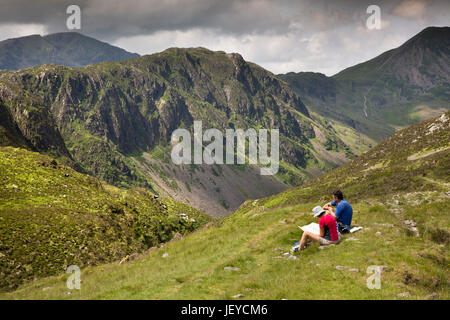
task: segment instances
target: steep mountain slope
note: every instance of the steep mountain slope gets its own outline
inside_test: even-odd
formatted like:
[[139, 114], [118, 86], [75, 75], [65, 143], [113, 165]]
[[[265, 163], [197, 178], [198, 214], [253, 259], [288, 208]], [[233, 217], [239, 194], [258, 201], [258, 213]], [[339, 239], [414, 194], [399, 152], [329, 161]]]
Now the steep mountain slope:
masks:
[[66, 32], [47, 35], [46, 36], [34, 35], [24, 37], [9, 39], [0, 42], [0, 69], [14, 70], [47, 64], [58, 64], [70, 67], [80, 67], [90, 64], [94, 64], [106, 61], [118, 61], [138, 57], [138, 54], [130, 53], [122, 49], [83, 35], [75, 32]]
[[[254, 64], [244, 61], [240, 55], [215, 52], [202, 48], [181, 49], [173, 48], [160, 53], [120, 62], [98, 64], [75, 69], [51, 65], [11, 72], [0, 72], [0, 105], [7, 109], [22, 134], [36, 150], [58, 157], [67, 163], [73, 162], [87, 172], [117, 186], [145, 186], [182, 201], [187, 201], [212, 215], [221, 216], [237, 208], [245, 199], [261, 197], [281, 191], [291, 185], [297, 185], [352, 158], [357, 150], [343, 141], [328, 121], [309, 113], [298, 95], [286, 84], [269, 72]], [[226, 129], [275, 128], [280, 130], [280, 170], [276, 176], [261, 176], [255, 165], [191, 165], [175, 166], [170, 160], [170, 140], [172, 132], [178, 128], [192, 129], [194, 120], [203, 120], [203, 129], [216, 128], [224, 134]]]
[[192, 207], [169, 199], [158, 199], [146, 189], [123, 190], [110, 186], [90, 176], [78, 173], [69, 167], [65, 167], [53, 158], [19, 148], [0, 147], [0, 290], [12, 290], [25, 281], [63, 272], [69, 265], [88, 266], [124, 258], [128, 255], [136, 254], [170, 239], [177, 233], [183, 234], [192, 231], [208, 222], [210, 218]]
[[450, 27], [431, 27], [425, 29], [398, 48], [386, 52], [371, 60], [346, 69], [332, 77], [319, 74], [305, 73], [288, 73], [279, 77], [288, 82], [313, 108], [323, 115], [338, 119], [346, 123], [378, 140], [386, 137], [393, 133], [395, 129], [406, 126], [423, 119], [432, 117], [450, 108]]
[[[82, 290], [72, 290], [69, 296], [64, 275], [41, 280], [22, 287], [14, 292], [0, 295], [4, 299], [204, 299], [367, 299], [449, 299], [450, 286], [449, 265], [450, 219], [448, 209], [450, 202], [450, 111], [438, 118], [422, 122], [401, 131], [351, 162], [307, 184], [264, 199], [247, 201], [232, 215], [178, 241], [170, 242], [162, 248], [152, 250], [140, 259], [126, 264], [115, 263], [82, 270]], [[344, 237], [338, 245], [321, 248], [316, 242], [303, 251], [293, 255], [288, 253], [293, 242], [302, 235], [297, 226], [307, 224], [314, 220], [310, 209], [329, 200], [334, 188], [341, 188], [354, 209], [353, 225], [363, 226], [362, 230]], [[380, 289], [369, 289], [371, 266], [379, 266], [381, 271]]]

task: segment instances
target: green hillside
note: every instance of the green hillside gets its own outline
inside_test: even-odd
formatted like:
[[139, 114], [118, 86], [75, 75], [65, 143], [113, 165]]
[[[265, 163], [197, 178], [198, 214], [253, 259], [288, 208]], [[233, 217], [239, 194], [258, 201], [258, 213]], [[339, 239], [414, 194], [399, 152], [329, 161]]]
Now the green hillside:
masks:
[[[10, 290], [27, 281], [62, 272], [70, 265], [74, 264], [83, 267], [125, 258], [130, 255], [135, 255], [171, 239], [178, 233], [182, 235], [198, 228], [210, 220], [208, 216], [189, 206], [172, 200], [155, 198], [153, 194], [144, 189], [123, 190], [106, 184], [93, 177], [78, 172], [61, 164], [53, 158], [18, 148], [0, 146], [0, 290]], [[189, 218], [180, 215], [185, 213]]]
[[[267, 198], [247, 201], [233, 214], [184, 238], [153, 249], [139, 259], [123, 264], [117, 262], [82, 269], [82, 290], [68, 290], [65, 285], [67, 275], [56, 276], [30, 283], [13, 292], [0, 295], [4, 299], [242, 299], [450, 299], [449, 259], [450, 223], [448, 208], [450, 204], [449, 170], [450, 166], [450, 111], [438, 118], [420, 123], [398, 132], [393, 136], [348, 164], [302, 186]], [[353, 224], [365, 227], [359, 232], [345, 236], [341, 244], [323, 248], [314, 243], [304, 251], [292, 255], [288, 253], [293, 241], [298, 240], [301, 234], [297, 226], [312, 222], [311, 207], [329, 200], [334, 188], [341, 188], [355, 209]], [[368, 276], [366, 269], [373, 265], [383, 266], [380, 289], [368, 290], [366, 283]]]

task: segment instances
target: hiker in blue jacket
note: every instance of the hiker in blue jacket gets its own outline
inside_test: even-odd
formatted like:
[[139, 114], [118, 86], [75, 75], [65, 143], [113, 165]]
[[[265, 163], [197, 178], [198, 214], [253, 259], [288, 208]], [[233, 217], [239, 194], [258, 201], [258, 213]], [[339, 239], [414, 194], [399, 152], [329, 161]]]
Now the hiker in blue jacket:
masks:
[[[323, 209], [327, 211], [327, 213], [335, 218], [337, 222], [339, 233], [346, 233], [350, 232], [353, 212], [351, 205], [345, 200], [343, 194], [340, 190], [333, 191], [333, 201], [324, 205]], [[336, 207], [336, 212], [333, 211], [333, 207]]]

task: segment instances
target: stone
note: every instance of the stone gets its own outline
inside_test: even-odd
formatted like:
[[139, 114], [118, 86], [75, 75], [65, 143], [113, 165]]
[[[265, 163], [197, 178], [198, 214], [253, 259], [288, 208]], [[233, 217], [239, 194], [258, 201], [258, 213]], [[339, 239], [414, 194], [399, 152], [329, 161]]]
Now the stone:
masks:
[[373, 223], [373, 226], [377, 226], [388, 227], [394, 227], [394, 225], [390, 223]]
[[416, 222], [415, 222], [412, 220], [406, 220], [404, 221], [405, 225], [407, 225], [413, 227], [415, 227], [417, 225]]
[[139, 254], [137, 253], [132, 253], [129, 257], [128, 261], [129, 260], [130, 261], [136, 260], [139, 256]]
[[225, 269], [223, 270], [228, 271], [238, 271], [242, 270], [238, 267], [228, 266], [223, 268]]
[[335, 267], [337, 270], [345, 270], [349, 268], [345, 266], [341, 266], [339, 265]]
[[176, 234], [175, 232], [175, 234], [171, 240], [173, 241], [177, 241], [183, 238], [183, 235], [177, 232]]
[[323, 245], [319, 246], [319, 249], [322, 250], [326, 248], [335, 246], [335, 244], [332, 244], [328, 245]]
[[408, 297], [409, 296], [409, 292], [401, 292], [403, 293], [398, 293], [397, 296], [400, 297]]
[[425, 299], [430, 300], [434, 300], [439, 298], [439, 294], [437, 293], [433, 293], [429, 295], [427, 295]]

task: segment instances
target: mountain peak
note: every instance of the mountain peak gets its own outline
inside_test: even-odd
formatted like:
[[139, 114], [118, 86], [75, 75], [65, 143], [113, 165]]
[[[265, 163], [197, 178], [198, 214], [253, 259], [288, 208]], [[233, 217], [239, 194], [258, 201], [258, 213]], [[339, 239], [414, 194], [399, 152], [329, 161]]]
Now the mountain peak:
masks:
[[72, 67], [80, 67], [105, 61], [118, 61], [138, 57], [138, 54], [128, 52], [120, 48], [108, 44], [77, 32], [63, 32], [42, 36], [37, 34], [28, 36], [10, 39], [0, 42], [0, 69], [13, 70], [21, 69], [46, 64], [57, 64]]
[[432, 26], [424, 29], [415, 36], [414, 35], [413, 39], [417, 37], [442, 37], [440, 38], [448, 37], [450, 34], [450, 27], [444, 26], [446, 27], [436, 27]]
[[413, 37], [407, 41], [401, 46], [397, 49], [399, 49], [407, 47], [409, 50], [409, 46], [414, 46], [417, 48], [423, 48], [436, 49], [438, 50], [446, 47], [449, 48], [450, 44], [450, 27], [429, 27], [424, 29]]

